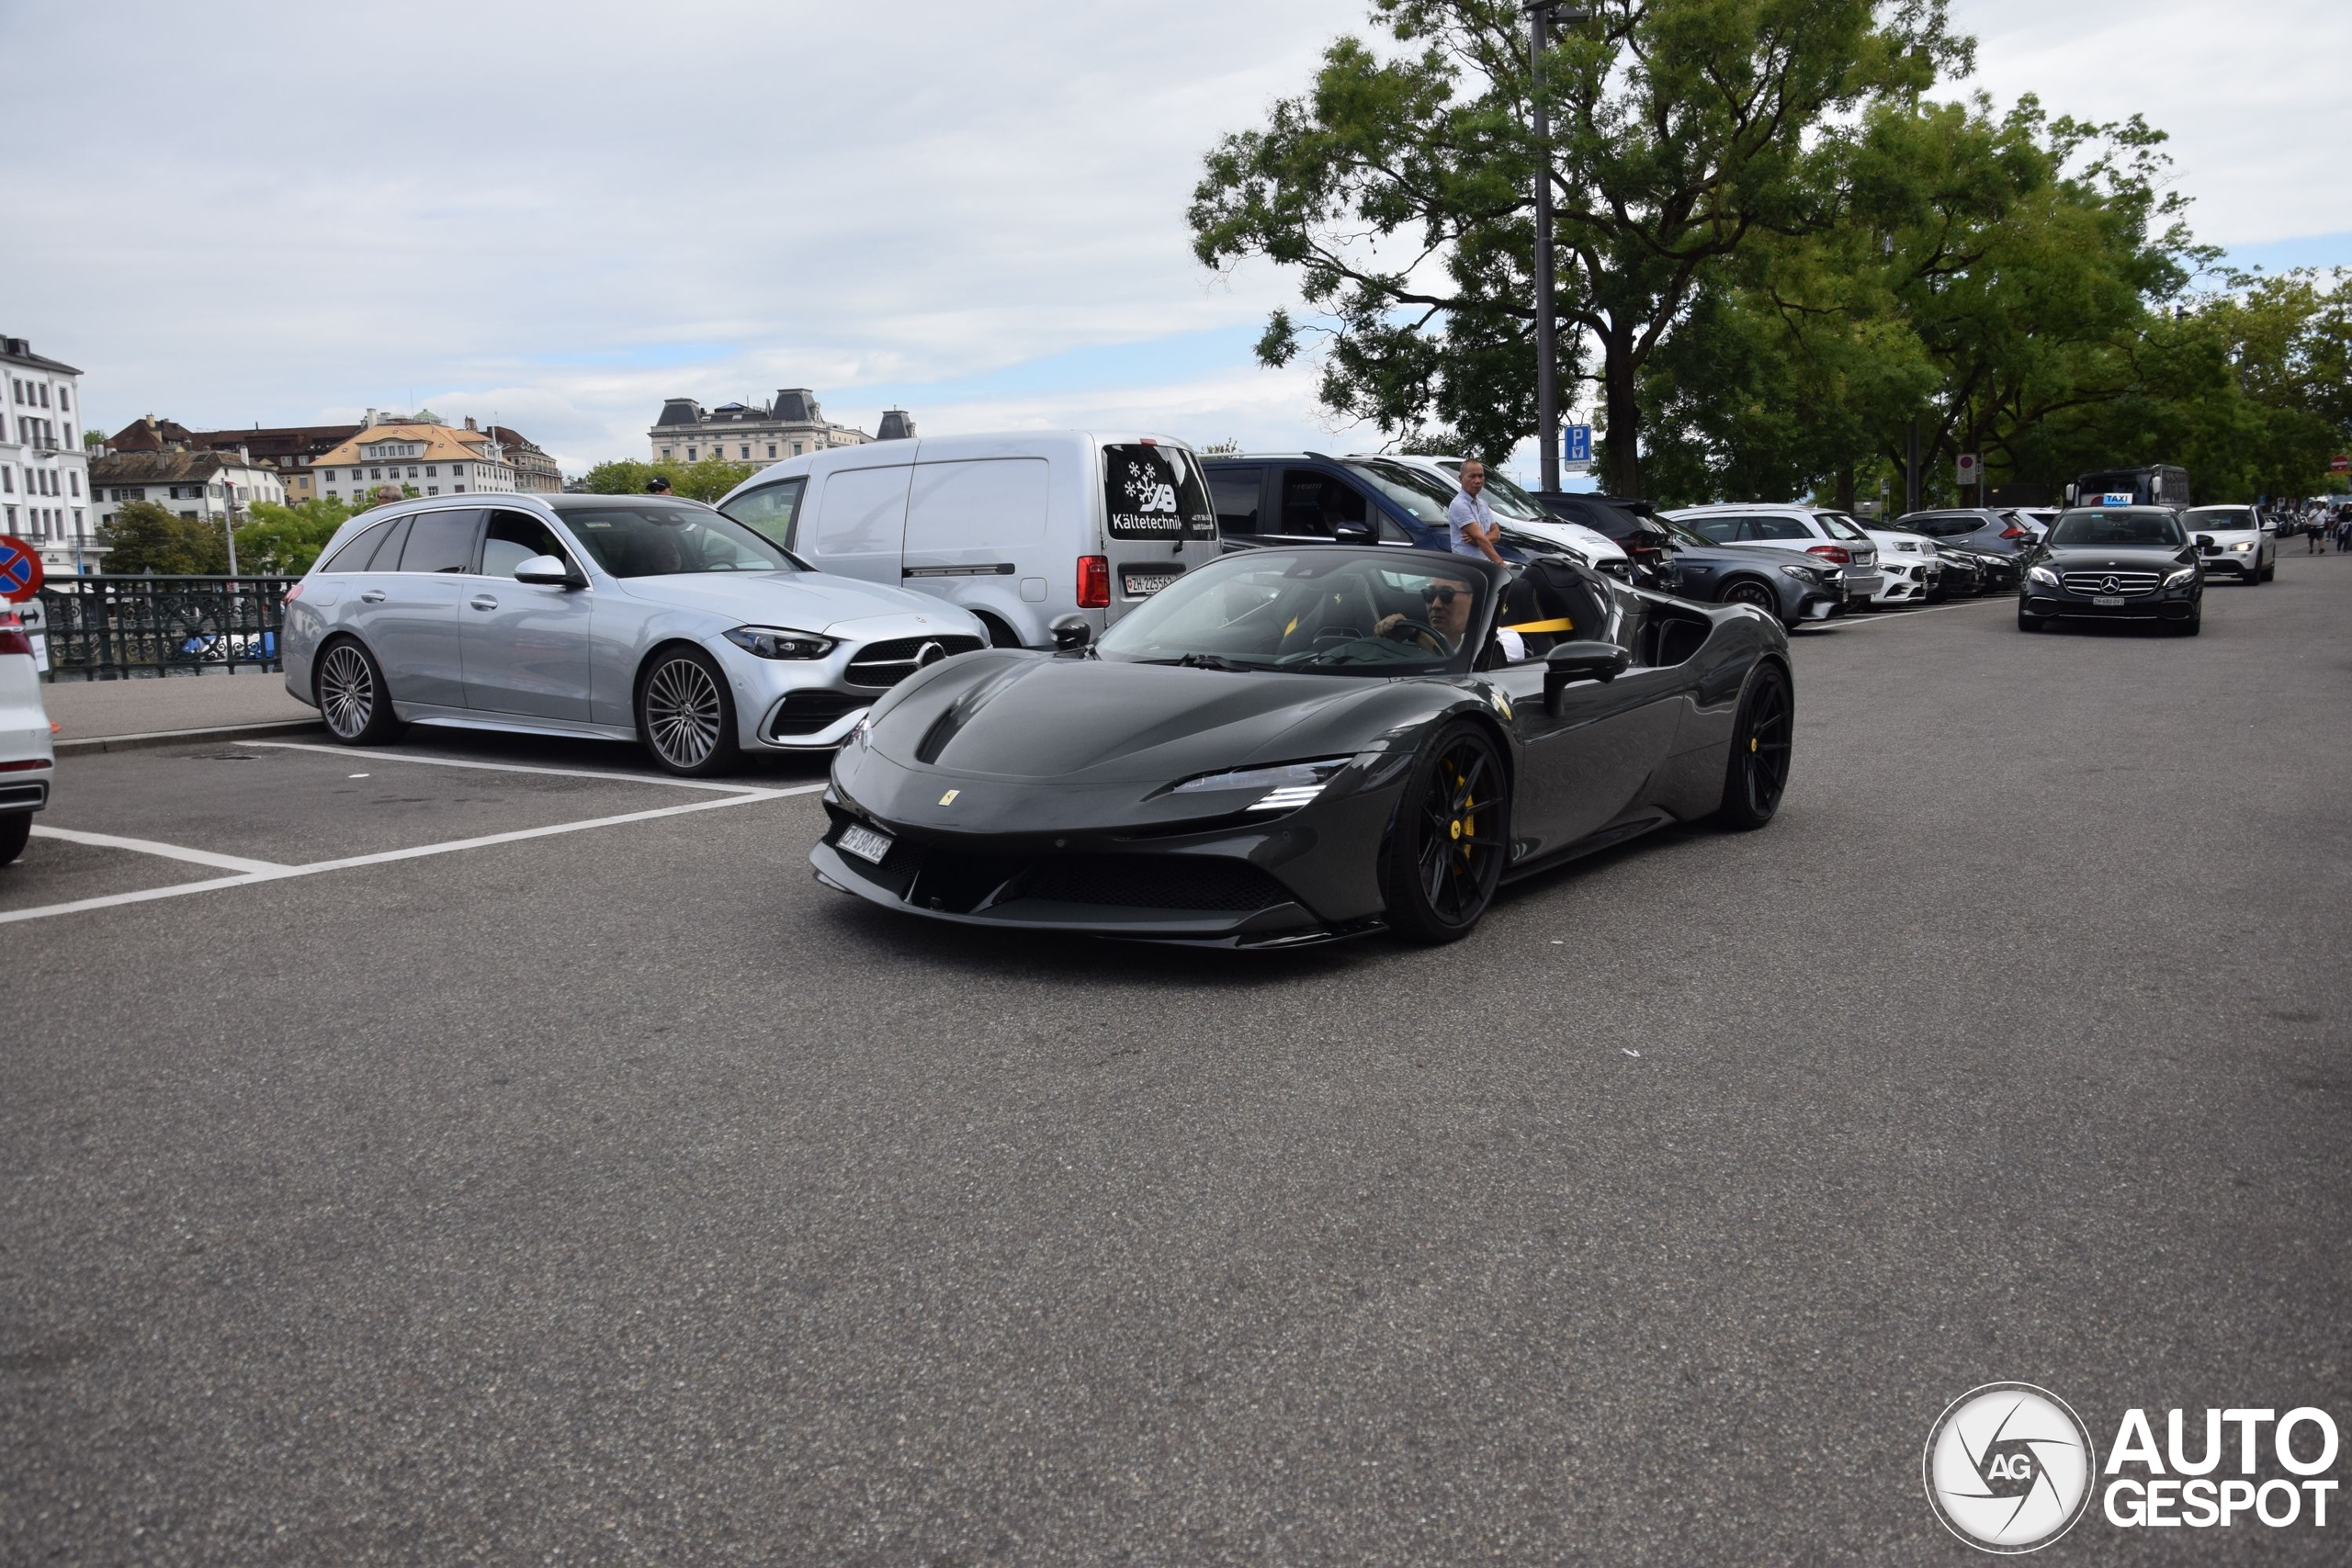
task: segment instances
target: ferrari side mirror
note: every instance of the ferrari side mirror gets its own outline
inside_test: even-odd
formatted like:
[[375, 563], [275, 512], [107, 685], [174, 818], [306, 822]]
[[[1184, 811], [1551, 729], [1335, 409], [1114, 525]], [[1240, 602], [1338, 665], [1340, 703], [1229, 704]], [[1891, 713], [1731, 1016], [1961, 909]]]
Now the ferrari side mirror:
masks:
[[1611, 682], [1630, 665], [1630, 652], [1612, 643], [1580, 641], [1559, 644], [1547, 653], [1544, 689], [1547, 711], [1556, 716], [1558, 695], [1570, 682], [1586, 680]]
[[1091, 627], [1083, 616], [1074, 612], [1057, 618], [1048, 626], [1057, 650], [1070, 651], [1082, 649], [1090, 646], [1091, 639]]

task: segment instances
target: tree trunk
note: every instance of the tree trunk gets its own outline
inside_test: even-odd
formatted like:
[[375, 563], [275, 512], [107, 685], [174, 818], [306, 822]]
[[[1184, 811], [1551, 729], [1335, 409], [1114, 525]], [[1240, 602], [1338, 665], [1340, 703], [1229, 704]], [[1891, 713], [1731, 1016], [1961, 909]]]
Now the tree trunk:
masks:
[[1636, 392], [1638, 367], [1634, 363], [1633, 342], [1634, 334], [1630, 325], [1615, 322], [1601, 336], [1604, 354], [1603, 378], [1608, 462], [1604, 486], [1609, 494], [1629, 498], [1643, 496], [1639, 455], [1640, 412]]
[[1851, 516], [1854, 512], [1856, 502], [1856, 471], [1854, 464], [1848, 462], [1838, 470], [1836, 488], [1836, 507], [1840, 512]]

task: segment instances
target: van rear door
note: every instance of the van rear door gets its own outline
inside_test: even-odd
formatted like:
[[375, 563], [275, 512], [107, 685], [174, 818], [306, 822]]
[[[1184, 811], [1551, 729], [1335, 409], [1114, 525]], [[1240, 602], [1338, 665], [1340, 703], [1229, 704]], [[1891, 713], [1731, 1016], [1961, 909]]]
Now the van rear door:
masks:
[[1114, 620], [1182, 574], [1218, 558], [1222, 551], [1216, 512], [1197, 456], [1180, 443], [1144, 435], [1133, 441], [1106, 441], [1102, 448], [1104, 551], [1110, 568], [1106, 622]]

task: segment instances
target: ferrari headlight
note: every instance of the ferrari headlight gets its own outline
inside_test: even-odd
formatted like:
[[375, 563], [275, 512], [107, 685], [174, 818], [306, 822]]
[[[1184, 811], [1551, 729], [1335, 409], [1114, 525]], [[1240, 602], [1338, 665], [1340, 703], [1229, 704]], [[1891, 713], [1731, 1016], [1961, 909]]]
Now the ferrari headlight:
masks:
[[2051, 587], [2059, 587], [2059, 578], [2055, 572], [2047, 567], [2039, 565], [2029, 568], [2026, 575], [2030, 581]]
[[2178, 569], [2165, 577], [2163, 585], [2166, 590], [2188, 585], [2197, 575], [2197, 570], [2193, 565]]
[[811, 660], [822, 658], [837, 646], [834, 639], [794, 629], [769, 626], [747, 626], [730, 629], [723, 634], [728, 640], [759, 657], [775, 660]]
[[1340, 757], [1201, 775], [1174, 785], [1171, 794], [1238, 791], [1261, 791], [1261, 796], [1245, 809], [1251, 811], [1288, 810], [1307, 804], [1317, 796], [1328, 782], [1352, 761], [1352, 757]]

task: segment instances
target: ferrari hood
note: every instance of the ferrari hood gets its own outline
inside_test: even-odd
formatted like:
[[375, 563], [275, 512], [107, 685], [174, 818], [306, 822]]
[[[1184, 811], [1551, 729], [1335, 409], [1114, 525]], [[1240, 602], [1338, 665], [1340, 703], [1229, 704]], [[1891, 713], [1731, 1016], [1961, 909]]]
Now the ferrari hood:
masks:
[[877, 717], [869, 740], [876, 750], [902, 765], [970, 776], [1106, 783], [1133, 779], [1159, 782], [1249, 762], [1296, 760], [1352, 752], [1378, 722], [1351, 719], [1360, 705], [1374, 705], [1392, 682], [1375, 678], [1238, 672], [1012, 653], [981, 653], [944, 663]]
[[629, 596], [675, 608], [706, 612], [738, 624], [769, 624], [820, 632], [842, 622], [915, 612], [937, 612], [942, 628], [965, 629], [965, 614], [939, 600], [901, 590], [831, 574], [796, 572], [687, 573], [626, 579], [621, 586]]

